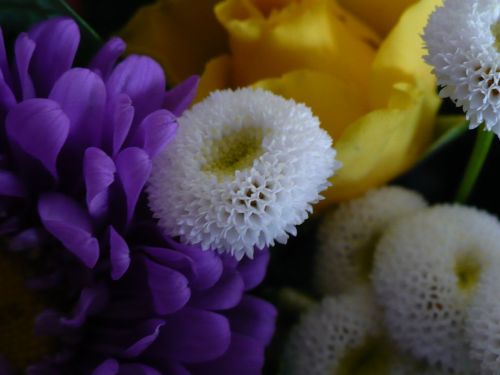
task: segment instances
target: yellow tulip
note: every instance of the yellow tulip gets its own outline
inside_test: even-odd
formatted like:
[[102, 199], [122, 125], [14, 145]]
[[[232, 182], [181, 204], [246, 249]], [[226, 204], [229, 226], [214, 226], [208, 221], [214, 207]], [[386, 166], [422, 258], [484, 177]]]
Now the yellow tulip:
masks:
[[395, 25], [403, 12], [411, 5], [419, 1], [417, 0], [338, 0], [339, 4], [362, 20], [383, 36], [387, 35]]
[[201, 73], [205, 64], [209, 59], [227, 51], [227, 40], [224, 30], [218, 23], [213, 14], [213, 7], [220, 0], [160, 0], [155, 3], [140, 9], [121, 32], [121, 36], [126, 40], [129, 52], [151, 55], [163, 65], [170, 82], [178, 83], [192, 75]]
[[[324, 193], [326, 198], [320, 205], [351, 198], [388, 181], [411, 167], [425, 150], [431, 140], [435, 116], [440, 102], [436, 92], [435, 81], [428, 66], [421, 60], [424, 53], [420, 36], [429, 14], [442, 0], [399, 1], [380, 0], [222, 0], [215, 5], [214, 14], [227, 33], [228, 51], [207, 62], [201, 81], [197, 100], [203, 99], [211, 90], [250, 85], [263, 88], [307, 104], [320, 119], [323, 127], [334, 137], [337, 155], [343, 166], [332, 179], [333, 186]], [[379, 13], [373, 11], [371, 23], [367, 11], [374, 8], [377, 3]], [[349, 8], [351, 12], [341, 7], [339, 3]]]

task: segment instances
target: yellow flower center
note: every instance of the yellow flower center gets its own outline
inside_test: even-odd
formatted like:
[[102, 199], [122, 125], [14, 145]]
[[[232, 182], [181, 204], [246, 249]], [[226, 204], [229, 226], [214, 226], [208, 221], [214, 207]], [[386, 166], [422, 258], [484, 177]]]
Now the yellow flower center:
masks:
[[499, 53], [500, 51], [500, 20], [491, 26], [491, 31], [493, 35], [495, 38], [495, 47]]
[[0, 273], [1, 277], [0, 288], [0, 353], [14, 370], [22, 370], [27, 366], [42, 359], [50, 352], [51, 344], [49, 339], [41, 337], [35, 335], [35, 320], [37, 316], [46, 306], [41, 296], [30, 290], [26, 287], [25, 270], [20, 261], [0, 250]]
[[364, 281], [369, 282], [370, 278], [373, 268], [376, 250], [377, 245], [382, 233], [382, 232], [373, 235], [367, 243], [358, 250], [355, 254], [355, 262], [358, 266], [358, 274], [360, 278]]
[[463, 291], [467, 292], [474, 288], [477, 284], [479, 280], [480, 275], [482, 268], [480, 262], [477, 257], [474, 256], [473, 253], [468, 252], [460, 255], [457, 259], [455, 264], [454, 271], [457, 278], [457, 283], [459, 288]]
[[202, 168], [203, 171], [215, 174], [220, 178], [227, 176], [233, 175], [235, 171], [242, 170], [251, 166], [254, 160], [260, 156], [263, 152], [262, 145], [262, 141], [264, 137], [264, 133], [262, 129], [254, 127], [242, 127], [244, 128], [232, 131], [220, 138], [213, 141], [207, 145], [203, 152], [207, 162]]
[[341, 359], [338, 365], [332, 370], [331, 375], [379, 375], [388, 374], [393, 355], [390, 345], [385, 338], [376, 338], [372, 337], [367, 339], [364, 343], [356, 348], [350, 350]]

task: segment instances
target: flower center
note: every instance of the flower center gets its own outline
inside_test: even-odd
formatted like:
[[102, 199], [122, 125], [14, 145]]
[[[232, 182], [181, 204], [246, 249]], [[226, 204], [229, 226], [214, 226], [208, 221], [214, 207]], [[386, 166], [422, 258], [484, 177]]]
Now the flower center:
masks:
[[481, 271], [481, 265], [479, 260], [471, 253], [464, 253], [457, 258], [455, 265], [454, 271], [457, 278], [457, 283], [459, 288], [463, 291], [469, 291], [475, 287], [478, 283]]
[[350, 349], [341, 359], [338, 365], [333, 370], [330, 375], [379, 375], [388, 373], [390, 364], [393, 354], [390, 346], [385, 339], [372, 337], [367, 339], [364, 343], [356, 348]]
[[263, 153], [262, 144], [264, 133], [261, 128], [251, 127], [245, 127], [231, 132], [222, 137], [211, 142], [203, 151], [203, 153], [207, 161], [202, 170], [216, 175], [221, 178], [232, 175], [238, 170], [242, 170], [251, 166], [254, 160]]
[[491, 31], [492, 33], [495, 38], [495, 43], [494, 45], [498, 52], [500, 52], [500, 20], [496, 21], [491, 27]]
[[369, 282], [372, 273], [377, 245], [383, 232], [382, 231], [379, 233], [375, 233], [369, 241], [356, 252], [355, 256], [358, 267], [358, 274], [361, 279], [365, 281]]
[[0, 273], [1, 277], [0, 288], [0, 353], [13, 369], [20, 370], [31, 364], [40, 360], [50, 352], [50, 341], [46, 338], [35, 336], [35, 320], [38, 314], [46, 307], [41, 297], [26, 287], [24, 278], [25, 272], [20, 262], [0, 250]]

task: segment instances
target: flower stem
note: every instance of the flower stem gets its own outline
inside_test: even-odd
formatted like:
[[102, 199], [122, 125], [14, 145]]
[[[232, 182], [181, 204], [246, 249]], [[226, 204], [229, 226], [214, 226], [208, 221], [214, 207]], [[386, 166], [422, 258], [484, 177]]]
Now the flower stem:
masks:
[[454, 201], [461, 203], [465, 203], [468, 199], [476, 183], [478, 177], [481, 171], [491, 146], [494, 137], [494, 133], [490, 131], [486, 131], [479, 129], [477, 134], [476, 141], [461, 182]]

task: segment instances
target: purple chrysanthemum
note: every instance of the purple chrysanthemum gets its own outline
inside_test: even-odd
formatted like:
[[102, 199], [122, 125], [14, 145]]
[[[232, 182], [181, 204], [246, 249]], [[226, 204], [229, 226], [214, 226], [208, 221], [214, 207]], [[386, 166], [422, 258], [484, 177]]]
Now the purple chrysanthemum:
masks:
[[[232, 258], [184, 245], [161, 235], [143, 201], [143, 189], [151, 171], [151, 161], [174, 137], [177, 126], [176, 117], [189, 105], [194, 96], [197, 79], [192, 78], [166, 93], [164, 73], [156, 62], [148, 57], [132, 55], [115, 65], [126, 45], [119, 39], [112, 39], [102, 48], [87, 68], [72, 68], [79, 42], [79, 29], [73, 20], [58, 18], [37, 25], [15, 41], [13, 62], [9, 65], [3, 39], [0, 45], [0, 234], [5, 235], [7, 251], [0, 251], [0, 269], [36, 269], [35, 273], [28, 272], [29, 284], [26, 288], [14, 276], [0, 285], [0, 312], [9, 302], [12, 314], [0, 322], [0, 375], [15, 373], [9, 366], [19, 369], [27, 367], [30, 374], [92, 374], [96, 375], [157, 374], [258, 374], [263, 364], [263, 352], [273, 333], [276, 312], [270, 304], [244, 293], [260, 283], [264, 276], [269, 255], [266, 250], [252, 261], [237, 262]], [[31, 324], [42, 337], [52, 337], [27, 347]], [[16, 357], [16, 346], [30, 349], [32, 356]]]

